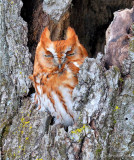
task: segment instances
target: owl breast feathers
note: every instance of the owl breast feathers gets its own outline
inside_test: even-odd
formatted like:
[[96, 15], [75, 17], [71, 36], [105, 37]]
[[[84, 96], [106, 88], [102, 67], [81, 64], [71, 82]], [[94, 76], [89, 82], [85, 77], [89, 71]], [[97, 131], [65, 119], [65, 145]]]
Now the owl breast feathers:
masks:
[[50, 32], [46, 26], [41, 36], [40, 41], [37, 46], [35, 58], [33, 75], [29, 77], [33, 82], [34, 87], [36, 92], [33, 97], [33, 99], [34, 103], [38, 104], [38, 109], [48, 111], [54, 118], [55, 116], [55, 123], [58, 124], [63, 124], [64, 126], [68, 126], [73, 124], [76, 120], [77, 118], [77, 114], [73, 109], [72, 91], [77, 84], [78, 83], [77, 74], [79, 70], [80, 65], [84, 62], [84, 60], [87, 56], [88, 55], [86, 49], [81, 45], [75, 32], [71, 27], [68, 27], [66, 35], [66, 40], [55, 41], [51, 41], [50, 38]]

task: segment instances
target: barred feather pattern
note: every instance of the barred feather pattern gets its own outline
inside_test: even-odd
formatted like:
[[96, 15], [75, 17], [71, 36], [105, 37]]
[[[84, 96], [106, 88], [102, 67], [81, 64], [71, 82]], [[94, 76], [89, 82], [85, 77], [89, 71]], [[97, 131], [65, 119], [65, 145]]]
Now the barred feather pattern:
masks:
[[74, 30], [70, 27], [68, 27], [66, 35], [66, 40], [55, 41], [51, 41], [50, 38], [50, 32], [46, 26], [41, 36], [40, 41], [37, 47], [36, 52], [35, 58], [33, 75], [29, 77], [32, 81], [36, 92], [33, 95], [33, 102], [38, 105], [38, 109], [42, 111], [48, 111], [54, 118], [55, 116], [55, 123], [58, 124], [62, 124], [65, 126], [73, 125], [77, 119], [78, 115], [73, 109], [73, 104], [72, 93], [74, 88], [77, 84], [78, 83], [77, 74], [81, 65], [86, 57], [87, 57], [87, 52], [85, 48], [80, 44], [77, 36]]

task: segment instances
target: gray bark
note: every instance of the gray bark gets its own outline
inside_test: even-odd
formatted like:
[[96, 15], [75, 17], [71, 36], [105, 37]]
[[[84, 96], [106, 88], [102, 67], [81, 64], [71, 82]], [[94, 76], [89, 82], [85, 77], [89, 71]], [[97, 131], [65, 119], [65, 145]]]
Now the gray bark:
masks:
[[[22, 6], [22, 2], [20, 1], [9, 1], [5, 2], [4, 0], [0, 0], [0, 35], [1, 39], [0, 46], [0, 148], [1, 148], [0, 152], [4, 152], [3, 151], [2, 149], [3, 143], [3, 138], [5, 133], [8, 129], [8, 128], [11, 124], [13, 119], [12, 118], [17, 114], [18, 110], [18, 109], [21, 105], [21, 98], [25, 96], [29, 91], [30, 86], [31, 84], [29, 78], [28, 80], [28, 75], [31, 74], [32, 70], [32, 65], [30, 61], [30, 54], [27, 47], [27, 25], [20, 16], [20, 11]], [[0, 155], [1, 156], [3, 153], [0, 154]]]

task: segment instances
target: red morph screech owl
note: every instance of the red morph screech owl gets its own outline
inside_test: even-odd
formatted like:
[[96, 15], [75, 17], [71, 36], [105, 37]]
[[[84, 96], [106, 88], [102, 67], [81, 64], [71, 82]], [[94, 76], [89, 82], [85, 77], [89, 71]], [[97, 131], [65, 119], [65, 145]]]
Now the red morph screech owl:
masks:
[[41, 35], [40, 42], [39, 42], [36, 50], [33, 75], [29, 77], [33, 82], [34, 87], [36, 92], [33, 96], [33, 99], [34, 103], [38, 104], [38, 109], [48, 111], [54, 118], [55, 116], [55, 123], [58, 124], [63, 124], [64, 126], [68, 126], [73, 124], [76, 120], [78, 116], [77, 115], [76, 111], [73, 110], [73, 104], [72, 93], [75, 86], [77, 85], [78, 81], [77, 74], [79, 71], [80, 66], [84, 61], [84, 60], [88, 55], [88, 54], [85, 48], [81, 45], [75, 32], [71, 27], [68, 27], [66, 35], [66, 40], [55, 41], [51, 41], [50, 36], [50, 32], [47, 27], [46, 27], [42, 33]]

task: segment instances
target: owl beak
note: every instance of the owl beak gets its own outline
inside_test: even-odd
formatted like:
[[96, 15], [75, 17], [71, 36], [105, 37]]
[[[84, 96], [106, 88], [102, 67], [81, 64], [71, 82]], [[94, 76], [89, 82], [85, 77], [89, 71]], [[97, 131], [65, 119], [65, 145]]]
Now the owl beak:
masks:
[[61, 69], [62, 65], [60, 64], [59, 63], [58, 68]]

